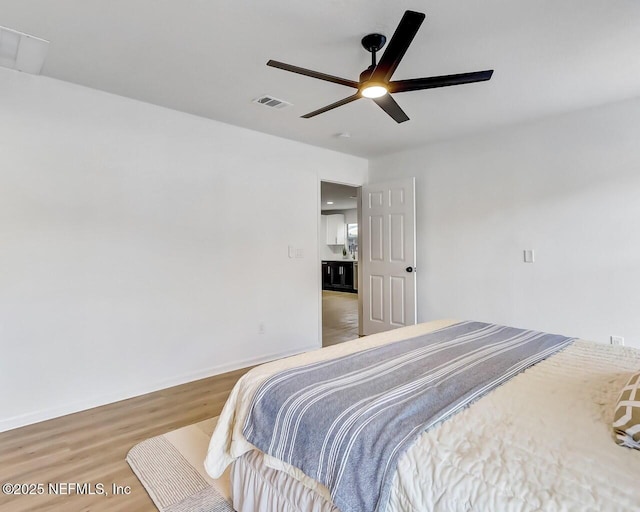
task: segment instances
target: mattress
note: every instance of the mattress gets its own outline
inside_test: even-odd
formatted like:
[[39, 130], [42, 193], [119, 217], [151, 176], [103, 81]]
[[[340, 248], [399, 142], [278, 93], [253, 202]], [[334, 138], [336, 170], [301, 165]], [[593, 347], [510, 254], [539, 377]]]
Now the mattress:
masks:
[[[613, 440], [611, 426], [615, 401], [630, 372], [640, 367], [640, 352], [631, 348], [613, 347], [577, 340], [572, 346], [527, 370], [457, 414], [423, 434], [399, 461], [386, 511], [432, 510], [437, 511], [477, 510], [523, 511], [542, 510], [639, 510], [640, 498], [637, 476], [640, 472], [640, 452], [617, 446]], [[234, 389], [223, 411], [213, 436], [205, 466], [213, 478], [234, 460], [254, 449], [242, 436], [242, 427], [252, 393], [265, 378], [282, 369], [334, 357], [427, 332], [454, 322], [439, 321], [380, 334], [261, 366], [251, 371]], [[331, 502], [326, 488], [285, 464], [261, 454], [246, 457], [232, 472], [234, 500], [239, 510], [248, 499], [254, 510], [266, 510], [256, 495], [256, 481], [266, 476], [262, 489], [274, 488], [296, 510], [331, 511]], [[319, 508], [295, 508], [297, 500], [307, 503], [327, 503]]]

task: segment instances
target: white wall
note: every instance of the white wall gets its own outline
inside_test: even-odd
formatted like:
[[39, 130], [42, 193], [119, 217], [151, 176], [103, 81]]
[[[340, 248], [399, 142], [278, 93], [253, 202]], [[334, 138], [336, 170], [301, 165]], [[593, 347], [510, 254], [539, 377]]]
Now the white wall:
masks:
[[[320, 179], [362, 184], [366, 179], [367, 161], [200, 118], [51, 79], [0, 69], [0, 389], [0, 431], [206, 376], [267, 359], [320, 346], [320, 272], [317, 234]], [[304, 250], [304, 259], [288, 259], [288, 244]], [[266, 331], [259, 335], [261, 321]]]
[[[608, 343], [610, 334], [625, 336], [627, 345], [640, 345], [640, 98], [519, 126], [514, 126], [472, 137], [434, 144], [413, 151], [390, 155], [370, 162], [370, 181], [382, 181], [395, 177], [416, 176], [417, 188], [418, 277], [419, 321], [445, 317], [481, 320], [558, 332]], [[522, 250], [535, 249], [536, 263], [523, 264]]]
[[352, 208], [354, 209], [340, 210], [339, 213], [342, 213], [345, 217], [345, 224], [357, 224], [358, 220], [357, 219], [357, 208]]

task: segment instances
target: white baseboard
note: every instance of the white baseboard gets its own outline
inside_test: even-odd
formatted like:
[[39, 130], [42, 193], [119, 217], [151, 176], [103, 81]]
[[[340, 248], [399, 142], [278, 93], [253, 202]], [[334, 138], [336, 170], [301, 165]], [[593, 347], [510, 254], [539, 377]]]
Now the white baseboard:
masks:
[[265, 355], [249, 359], [231, 362], [190, 373], [177, 376], [133, 389], [116, 393], [103, 395], [86, 400], [65, 404], [48, 409], [35, 411], [4, 419], [0, 419], [0, 432], [6, 431], [82, 411], [135, 397], [160, 390], [236, 370], [320, 348], [319, 346], [315, 345], [299, 349]]

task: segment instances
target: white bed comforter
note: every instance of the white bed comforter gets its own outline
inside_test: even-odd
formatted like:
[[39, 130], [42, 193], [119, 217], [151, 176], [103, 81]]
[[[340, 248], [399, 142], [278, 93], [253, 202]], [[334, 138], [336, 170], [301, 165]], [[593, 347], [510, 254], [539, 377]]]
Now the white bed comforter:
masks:
[[[578, 340], [572, 346], [531, 368], [482, 398], [465, 410], [427, 432], [400, 458], [387, 512], [412, 511], [640, 511], [640, 452], [617, 446], [613, 440], [611, 427], [614, 404], [630, 372], [640, 368], [640, 351], [622, 347], [612, 347]], [[254, 392], [263, 380], [283, 369], [353, 353], [363, 349], [422, 334], [449, 325], [454, 321], [437, 321], [379, 334], [263, 365], [250, 371], [235, 386], [221, 414], [211, 440], [205, 468], [212, 477], [217, 478], [234, 459], [255, 448], [242, 436], [242, 427]], [[287, 472], [329, 500], [327, 488], [284, 463], [265, 456], [267, 465]]]

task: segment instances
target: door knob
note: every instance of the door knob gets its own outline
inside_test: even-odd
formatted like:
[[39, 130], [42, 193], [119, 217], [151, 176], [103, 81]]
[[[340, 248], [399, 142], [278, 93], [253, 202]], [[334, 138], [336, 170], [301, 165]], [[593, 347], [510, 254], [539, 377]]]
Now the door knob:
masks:
[[409, 266], [407, 267], [406, 268], [406, 272], [410, 273], [414, 271], [415, 270], [414, 267]]

